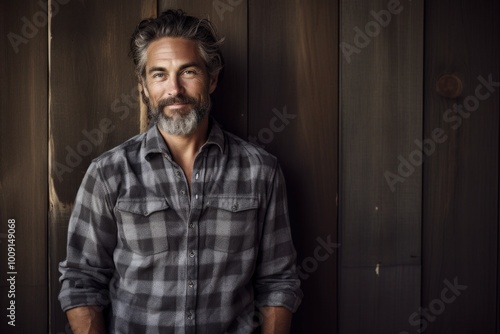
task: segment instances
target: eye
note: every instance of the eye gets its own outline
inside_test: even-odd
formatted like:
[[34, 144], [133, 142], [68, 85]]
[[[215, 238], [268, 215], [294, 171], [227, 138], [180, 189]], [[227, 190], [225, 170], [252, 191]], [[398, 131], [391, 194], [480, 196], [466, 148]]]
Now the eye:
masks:
[[195, 70], [189, 69], [188, 70], [184, 70], [182, 73], [183, 76], [186, 77], [193, 77], [197, 75], [197, 72]]
[[161, 72], [157, 72], [153, 74], [152, 77], [154, 79], [159, 79], [164, 78], [165, 74]]

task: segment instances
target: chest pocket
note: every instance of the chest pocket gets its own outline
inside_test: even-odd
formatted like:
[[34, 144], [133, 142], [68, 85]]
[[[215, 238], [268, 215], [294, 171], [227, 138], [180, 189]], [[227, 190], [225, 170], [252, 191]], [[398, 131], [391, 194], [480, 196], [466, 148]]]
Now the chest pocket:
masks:
[[258, 212], [258, 199], [255, 197], [219, 196], [208, 198], [206, 205], [204, 224], [206, 230], [205, 237], [205, 242], [207, 247], [214, 250], [232, 253], [240, 252], [251, 248], [257, 245], [258, 226], [257, 222]]
[[120, 224], [118, 229], [125, 244], [134, 252], [146, 256], [160, 253], [168, 250], [167, 214], [169, 207], [165, 199], [159, 198], [157, 199], [148, 199], [138, 201], [126, 200], [119, 201], [116, 206], [115, 213]]

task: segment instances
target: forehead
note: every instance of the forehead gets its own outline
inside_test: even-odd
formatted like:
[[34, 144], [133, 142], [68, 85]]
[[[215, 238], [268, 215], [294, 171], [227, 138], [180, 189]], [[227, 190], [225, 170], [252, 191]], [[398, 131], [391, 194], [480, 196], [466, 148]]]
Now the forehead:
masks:
[[181, 65], [190, 62], [199, 63], [200, 66], [204, 63], [199, 51], [198, 45], [196, 41], [183, 38], [163, 37], [152, 42], [147, 49], [147, 60], [146, 67], [156, 66], [160, 64], [171, 65]]

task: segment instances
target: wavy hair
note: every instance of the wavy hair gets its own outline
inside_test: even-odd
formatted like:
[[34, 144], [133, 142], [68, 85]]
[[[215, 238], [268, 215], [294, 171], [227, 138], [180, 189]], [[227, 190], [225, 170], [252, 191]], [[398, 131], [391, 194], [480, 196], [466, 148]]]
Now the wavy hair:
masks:
[[145, 78], [145, 69], [147, 58], [147, 49], [151, 42], [163, 37], [178, 37], [197, 41], [200, 53], [207, 67], [208, 71], [211, 76], [218, 76], [222, 72], [224, 65], [224, 60], [221, 52], [220, 47], [224, 39], [218, 37], [215, 26], [208, 19], [201, 19], [188, 15], [183, 11], [179, 9], [177, 10], [168, 10], [162, 13], [156, 18], [152, 18], [146, 19], [140, 22], [132, 35], [130, 45], [130, 55], [135, 65], [135, 71], [139, 81]]

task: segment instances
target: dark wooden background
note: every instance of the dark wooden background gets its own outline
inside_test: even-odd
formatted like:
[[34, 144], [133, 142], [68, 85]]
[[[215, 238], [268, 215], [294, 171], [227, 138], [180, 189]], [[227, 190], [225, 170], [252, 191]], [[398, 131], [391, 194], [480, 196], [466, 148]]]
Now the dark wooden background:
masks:
[[[59, 289], [57, 265], [65, 256], [67, 222], [79, 184], [91, 159], [138, 133], [143, 125], [131, 60], [127, 57], [129, 37], [141, 18], [153, 16], [167, 8], [182, 8], [191, 14], [210, 18], [227, 39], [223, 49], [227, 63], [225, 74], [214, 96], [214, 114], [227, 130], [257, 142], [279, 158], [287, 180], [292, 225], [305, 296], [293, 323], [293, 333], [418, 333], [461, 333], [500, 334], [499, 179], [500, 87], [496, 87], [458, 127], [457, 114], [447, 110], [475, 96], [480, 76], [500, 81], [499, 23], [500, 3], [496, 0], [429, 1], [405, 0], [217, 0], [213, 1], [185, 0], [103, 1], [51, 0], [53, 12], [51, 22], [42, 22], [47, 3], [22, 0], [1, 2], [0, 45], [0, 265], [0, 333], [66, 333], [70, 331], [57, 299]], [[16, 281], [16, 328], [7, 325], [6, 238], [8, 219], [16, 219], [17, 276]], [[391, 190], [385, 176], [389, 172], [397, 174], [400, 161], [419, 154], [414, 140], [427, 140], [436, 129], [442, 129], [446, 138]], [[445, 97], [436, 92], [436, 83], [444, 74], [453, 74], [461, 80], [464, 92], [455, 97]], [[284, 110], [295, 117], [281, 131], [270, 131], [271, 119]], [[444, 303], [442, 297], [448, 281], [465, 287], [453, 302]], [[318, 256], [317, 249], [326, 240], [341, 244], [330, 256]], [[92, 143], [87, 137], [105, 124], [112, 129]], [[373, 13], [387, 13], [388, 8], [394, 10], [388, 23], [377, 24]], [[25, 41], [14, 48], [8, 38], [16, 34]], [[347, 46], [358, 48], [348, 58], [345, 53]]]

